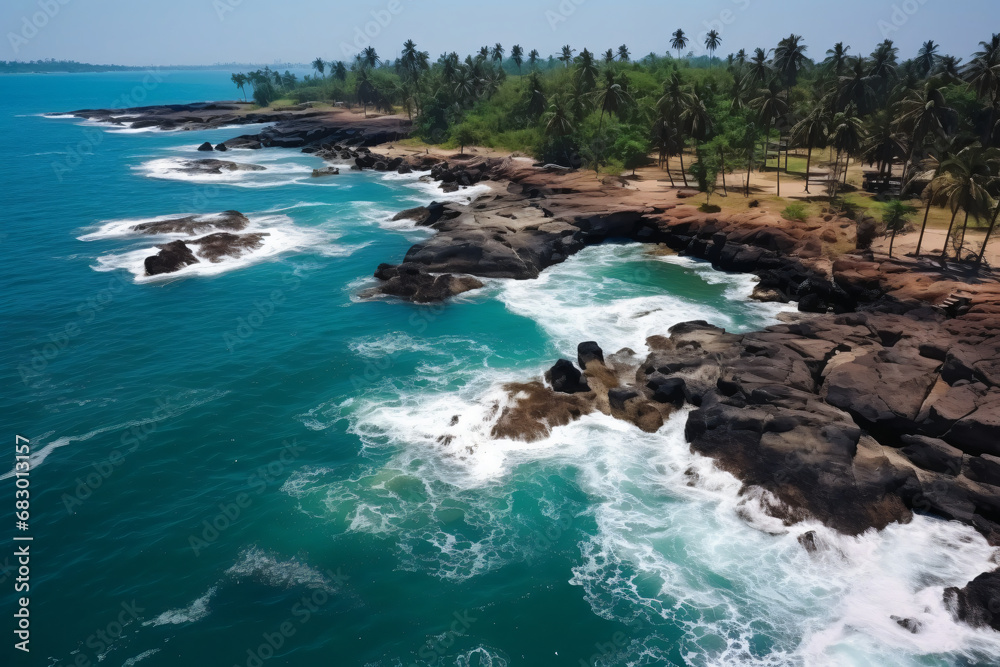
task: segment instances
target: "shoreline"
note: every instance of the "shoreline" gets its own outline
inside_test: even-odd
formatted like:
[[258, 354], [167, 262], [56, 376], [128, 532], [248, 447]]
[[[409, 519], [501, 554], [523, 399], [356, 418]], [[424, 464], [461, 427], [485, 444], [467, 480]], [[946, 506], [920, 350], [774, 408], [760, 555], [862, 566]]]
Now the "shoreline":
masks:
[[[928, 260], [855, 251], [855, 221], [829, 214], [803, 223], [784, 220], [761, 208], [733, 214], [701, 212], [693, 203], [695, 190], [637, 188], [627, 179], [532, 165], [530, 160], [509, 156], [399, 147], [391, 143], [410, 132], [400, 117], [362, 118], [348, 112], [285, 111], [270, 120], [219, 105], [145, 108], [137, 122], [178, 130], [215, 129], [224, 125], [273, 122], [258, 134], [235, 137], [211, 149], [293, 147], [329, 160], [353, 160], [358, 169], [425, 171], [448, 192], [483, 183], [491, 190], [467, 204], [435, 202], [397, 214], [436, 233], [411, 247], [400, 264], [381, 264], [374, 273], [381, 283], [363, 296], [387, 295], [422, 304], [483, 287], [480, 278], [531, 279], [587, 246], [625, 238], [708, 261], [718, 270], [755, 274], [761, 279], [753, 294], [761, 301], [795, 302], [811, 318], [742, 335], [729, 334], [705, 322], [683, 323], [647, 339], [648, 355], [622, 350], [582, 340], [577, 360], [559, 360], [545, 376], [510, 385], [511, 405], [498, 419], [499, 436], [530, 440], [547, 429], [596, 410], [655, 433], [678, 408], [691, 405], [684, 434], [689, 445], [741, 480], [745, 492], [756, 486], [775, 500], [764, 508], [789, 524], [810, 516], [849, 536], [910, 520], [915, 511], [974, 526], [992, 546], [1000, 546], [1000, 282], [992, 271], [979, 275]], [[958, 619], [1000, 630], [1000, 615], [991, 614], [990, 602], [1000, 598], [1000, 571], [944, 593]]]

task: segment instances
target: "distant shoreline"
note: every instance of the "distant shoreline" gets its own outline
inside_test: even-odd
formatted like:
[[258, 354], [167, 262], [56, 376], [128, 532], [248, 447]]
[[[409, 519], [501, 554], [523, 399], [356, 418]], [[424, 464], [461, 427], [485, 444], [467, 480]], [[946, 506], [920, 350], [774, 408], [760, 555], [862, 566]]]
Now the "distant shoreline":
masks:
[[[120, 65], [100, 65], [67, 61], [56, 61], [51, 63], [41, 62], [0, 62], [0, 74], [61, 74], [134, 72], [147, 71], [153, 69], [162, 71], [167, 70], [185, 71], [208, 70], [229, 71], [233, 69], [250, 69], [263, 66], [262, 64], [242, 63], [224, 63], [209, 65], [151, 65], [132, 66]], [[309, 69], [311, 65], [304, 63], [277, 63], [268, 66], [283, 69]]]

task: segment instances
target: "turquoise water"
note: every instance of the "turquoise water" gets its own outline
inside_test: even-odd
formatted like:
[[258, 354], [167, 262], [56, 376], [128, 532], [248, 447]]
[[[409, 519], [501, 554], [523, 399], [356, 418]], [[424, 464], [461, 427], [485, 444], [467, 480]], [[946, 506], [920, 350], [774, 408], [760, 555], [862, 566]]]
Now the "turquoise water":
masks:
[[[613, 244], [588, 249], [534, 281], [491, 281], [485, 289], [439, 307], [357, 299], [379, 262], [397, 260], [427, 232], [388, 220], [393, 212], [443, 196], [415, 179], [348, 171], [327, 181], [308, 177], [321, 160], [290, 150], [234, 151], [222, 157], [266, 165], [267, 171], [234, 177], [181, 178], [169, 168], [206, 140], [217, 142], [250, 130], [239, 128], [193, 133], [133, 132], [38, 116], [44, 112], [112, 105], [124, 95], [134, 104], [232, 98], [226, 71], [0, 77], [4, 202], [0, 271], [3, 330], [3, 432], [32, 439], [31, 656], [3, 647], [6, 665], [581, 665], [989, 664], [998, 647], [993, 636], [954, 624], [940, 603], [940, 591], [988, 569], [993, 550], [966, 527], [926, 518], [851, 540], [810, 524], [786, 527], [762, 514], [759, 499], [684, 445], [682, 413], [653, 435], [600, 415], [588, 416], [533, 444], [494, 440], [489, 433], [506, 382], [536, 376], [583, 340], [595, 339], [609, 352], [626, 346], [643, 355], [645, 337], [686, 319], [707, 319], [735, 331], [772, 324], [777, 309], [746, 301], [753, 283], [688, 259], [650, 256], [637, 245]], [[133, 220], [228, 209], [243, 211], [269, 238], [264, 250], [241, 260], [192, 267], [165, 279], [143, 279], [140, 262], [156, 241], [123, 233]], [[14, 609], [12, 548], [4, 548], [3, 615]], [[817, 557], [806, 554], [795, 537], [812, 528], [826, 547]], [[920, 619], [926, 629], [914, 636], [891, 621], [891, 614]], [[13, 499], [13, 481], [3, 479], [0, 497]]]

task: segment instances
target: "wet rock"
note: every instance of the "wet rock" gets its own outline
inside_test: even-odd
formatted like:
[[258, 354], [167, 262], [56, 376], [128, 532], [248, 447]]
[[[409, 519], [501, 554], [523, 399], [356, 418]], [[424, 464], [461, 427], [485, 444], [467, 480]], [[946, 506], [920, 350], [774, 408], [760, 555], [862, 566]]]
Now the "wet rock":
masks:
[[312, 173], [312, 177], [320, 177], [330, 175], [337, 175], [340, 173], [339, 168], [330, 166], [326, 167], [317, 169], [313, 169]]
[[199, 262], [189, 247], [180, 239], [157, 247], [159, 251], [156, 255], [148, 257], [144, 260], [145, 271], [147, 276], [151, 276], [175, 272], [186, 266]]
[[581, 368], [586, 369], [589, 362], [594, 361], [604, 364], [604, 353], [596, 341], [587, 341], [578, 344], [578, 363]]
[[946, 588], [944, 592], [944, 599], [955, 618], [973, 627], [982, 628], [989, 627], [1000, 632], [1000, 570], [981, 574], [961, 588], [955, 587]]
[[209, 142], [206, 141], [197, 148], [198, 151], [213, 151], [214, 149], [213, 145]]
[[550, 370], [546, 372], [545, 379], [551, 384], [553, 391], [570, 394], [588, 392], [591, 389], [583, 379], [580, 371], [573, 365], [571, 361], [564, 359], [559, 359]]
[[262, 171], [266, 169], [264, 166], [247, 163], [239, 163], [211, 158], [191, 160], [182, 161], [170, 170], [181, 173], [192, 174], [220, 174], [224, 172], [245, 171]]
[[152, 234], [180, 233], [192, 235], [211, 230], [240, 231], [249, 224], [249, 220], [239, 211], [229, 210], [215, 215], [192, 216], [142, 223], [132, 226], [131, 230], [143, 234]]
[[262, 246], [267, 233], [234, 234], [227, 232], [218, 232], [191, 241], [191, 243], [199, 244], [198, 256], [207, 259], [211, 262], [216, 263], [227, 257], [239, 257], [246, 253], [257, 249]]
[[374, 274], [382, 283], [378, 287], [365, 290], [360, 295], [365, 298], [379, 296], [391, 296], [418, 303], [426, 303], [440, 301], [468, 291], [481, 288], [484, 283], [471, 276], [458, 276], [450, 274], [432, 275], [418, 265], [404, 263], [399, 265], [381, 264]]

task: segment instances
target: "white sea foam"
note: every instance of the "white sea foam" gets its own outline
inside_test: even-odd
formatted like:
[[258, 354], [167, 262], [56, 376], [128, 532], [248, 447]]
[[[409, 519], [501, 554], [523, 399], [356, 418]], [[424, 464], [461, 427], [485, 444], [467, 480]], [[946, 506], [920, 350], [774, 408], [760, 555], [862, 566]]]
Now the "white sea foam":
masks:
[[195, 622], [207, 617], [210, 612], [209, 604], [218, 591], [218, 586], [212, 586], [202, 595], [185, 607], [166, 611], [149, 621], [144, 621], [143, 626], [175, 625]]
[[[152, 276], [146, 276], [144, 260], [159, 251], [152, 245], [97, 257], [93, 270], [100, 271], [126, 270], [132, 274], [136, 283], [144, 283], [196, 276], [213, 276], [239, 269], [292, 252], [307, 250], [330, 257], [345, 257], [364, 247], [367, 243], [348, 245], [337, 244], [338, 235], [318, 227], [303, 227], [295, 225], [287, 215], [250, 216], [251, 224], [239, 233], [264, 233], [261, 246], [253, 250], [247, 250], [235, 257], [225, 256], [215, 263], [203, 258], [197, 263], [186, 266], [174, 272]], [[201, 246], [190, 239], [207, 235], [210, 231], [193, 237], [182, 235], [164, 235], [146, 236], [152, 243], [181, 237], [198, 257]], [[136, 221], [118, 221], [104, 225], [96, 234], [119, 234]]]
[[143, 652], [133, 657], [128, 659], [123, 663], [122, 667], [131, 667], [159, 652], [162, 649], [154, 648]]
[[305, 586], [313, 588], [322, 588], [329, 591], [335, 590], [336, 586], [322, 573], [296, 558], [282, 559], [275, 554], [254, 546], [243, 550], [240, 554], [239, 560], [224, 573], [235, 581], [250, 579], [275, 587], [286, 588], [297, 586]]

